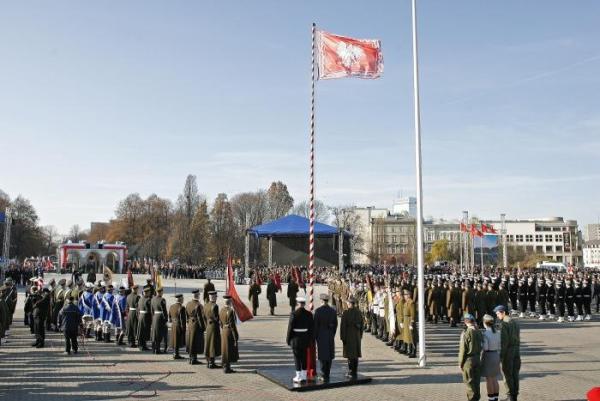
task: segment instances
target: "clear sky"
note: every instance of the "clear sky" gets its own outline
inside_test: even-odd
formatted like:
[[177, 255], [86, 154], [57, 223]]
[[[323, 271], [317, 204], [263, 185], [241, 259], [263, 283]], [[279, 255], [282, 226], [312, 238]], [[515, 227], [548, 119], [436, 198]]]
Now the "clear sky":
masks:
[[[310, 83], [310, 25], [314, 20], [322, 29], [347, 36], [382, 39], [385, 63], [384, 77], [376, 81], [352, 79], [317, 82], [317, 197], [326, 203], [389, 207], [398, 193], [415, 194], [410, 0], [382, 1], [140, 1], [58, 1], [5, 2], [0, 9], [0, 143], [4, 158], [0, 173], [0, 187], [14, 198], [19, 193], [32, 200], [44, 224], [55, 224], [62, 233], [75, 223], [84, 226], [111, 218], [117, 202], [133, 191], [176, 199], [188, 173], [196, 174], [200, 189], [211, 201], [218, 192], [234, 193], [266, 188], [272, 180], [284, 180], [296, 200], [308, 198], [308, 130]], [[425, 215], [457, 219], [463, 210], [491, 219], [503, 212], [510, 218], [561, 216], [578, 219], [581, 224], [597, 221], [600, 207], [600, 1], [473, 1], [419, 0], [419, 25]]]

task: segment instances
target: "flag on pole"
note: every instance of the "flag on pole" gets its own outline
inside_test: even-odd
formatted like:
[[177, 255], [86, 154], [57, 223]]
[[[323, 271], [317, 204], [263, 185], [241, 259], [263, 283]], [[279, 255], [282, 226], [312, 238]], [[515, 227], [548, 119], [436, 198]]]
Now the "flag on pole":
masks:
[[292, 272], [294, 281], [298, 284], [299, 288], [305, 288], [305, 284], [302, 278], [302, 275], [298, 267], [294, 266]]
[[497, 233], [497, 232], [493, 227], [492, 225], [487, 225], [482, 223], [481, 226], [482, 230], [481, 228], [482, 233], [498, 234]]
[[468, 232], [468, 227], [467, 229], [466, 223], [465, 225], [462, 221], [460, 224], [460, 231], [463, 232]]
[[109, 267], [105, 266], [103, 268], [103, 276], [104, 280], [107, 284], [108, 286], [108, 283], [112, 283], [112, 281], [113, 273]]
[[155, 270], [155, 282], [156, 290], [162, 289], [163, 287], [162, 279], [162, 275], [159, 271]]
[[351, 77], [355, 77], [369, 79], [379, 78], [383, 71], [383, 59], [380, 40], [357, 39], [338, 35], [318, 30], [316, 37], [318, 72], [317, 80]]
[[248, 308], [241, 300], [236, 290], [232, 265], [232, 261], [231, 257], [228, 257], [227, 262], [227, 270], [226, 293], [227, 295], [231, 296], [232, 304], [234, 310], [238, 319], [242, 322], [252, 319], [253, 317], [251, 312]]

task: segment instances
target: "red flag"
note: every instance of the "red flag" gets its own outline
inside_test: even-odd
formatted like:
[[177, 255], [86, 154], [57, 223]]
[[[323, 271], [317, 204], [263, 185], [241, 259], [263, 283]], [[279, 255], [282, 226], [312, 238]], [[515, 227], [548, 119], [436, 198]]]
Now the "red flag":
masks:
[[293, 277], [294, 281], [298, 284], [299, 288], [305, 288], [305, 285], [303, 281], [302, 275], [298, 267], [293, 267], [292, 273], [293, 271]]
[[131, 270], [132, 269], [128, 268], [127, 277], [128, 288], [131, 289], [133, 287], [134, 283], [134, 282]]
[[381, 42], [378, 40], [371, 40], [357, 39], [333, 34], [322, 31], [317, 31], [316, 41], [318, 68], [318, 79], [329, 79], [349, 77], [353, 77], [373, 79], [379, 77], [383, 71], [383, 58], [381, 50]]
[[497, 234], [497, 232], [493, 227], [492, 225], [487, 225], [482, 223], [482, 230], [480, 230], [484, 233]]
[[468, 232], [468, 228], [467, 228], [466, 224], [465, 224], [461, 222], [460, 225], [460, 231], [463, 232]]
[[281, 292], [282, 290], [281, 281], [281, 277], [279, 273], [276, 273], [274, 276], [274, 282], [277, 289], [277, 290]]
[[237, 292], [235, 285], [233, 270], [232, 265], [232, 259], [228, 256], [227, 265], [227, 273], [226, 294], [231, 296], [232, 304], [234, 310], [239, 320], [242, 322], [252, 319], [253, 317], [251, 312], [248, 308], [241, 300]]
[[479, 229], [478, 230], [474, 224], [471, 224], [470, 231], [471, 236], [476, 237], [483, 237], [483, 234]]

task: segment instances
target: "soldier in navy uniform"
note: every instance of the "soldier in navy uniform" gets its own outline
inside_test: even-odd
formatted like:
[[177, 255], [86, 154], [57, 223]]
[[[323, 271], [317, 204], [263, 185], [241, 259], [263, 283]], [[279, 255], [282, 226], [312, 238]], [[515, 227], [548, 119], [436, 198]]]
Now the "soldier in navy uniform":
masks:
[[326, 382], [329, 381], [332, 361], [335, 355], [335, 336], [338, 324], [336, 310], [329, 305], [329, 298], [328, 294], [321, 294], [320, 298], [322, 302], [321, 306], [315, 310], [314, 319], [315, 327], [314, 331], [318, 354], [318, 360], [320, 361], [322, 374], [319, 379]]
[[548, 318], [550, 319], [554, 319], [556, 312], [556, 288], [552, 280], [550, 279], [549, 278], [547, 285], [546, 301], [547, 303], [549, 313]]
[[544, 277], [539, 280], [539, 284], [537, 287], [536, 295], [538, 304], [539, 304], [540, 309], [540, 313], [539, 320], [544, 320], [546, 315], [546, 306], [547, 288]]
[[583, 306], [585, 314], [584, 320], [590, 320], [591, 318], [591, 301], [592, 295], [591, 288], [589, 285], [588, 279], [584, 279], [582, 288]]
[[527, 309], [528, 295], [528, 289], [527, 285], [523, 279], [519, 279], [518, 295], [520, 311], [519, 317], [520, 316], [521, 318], [525, 317], [526, 307]]
[[514, 277], [512, 275], [509, 279], [509, 287], [508, 289], [509, 297], [511, 305], [511, 311], [517, 311], [518, 309], [517, 301], [518, 297], [518, 286]]
[[312, 313], [305, 309], [306, 300], [302, 296], [295, 299], [298, 304], [297, 309], [291, 314], [288, 327], [286, 342], [292, 349], [294, 357], [296, 374], [292, 381], [296, 383], [306, 382], [307, 378], [307, 363], [306, 358], [307, 354], [307, 350], [314, 337], [314, 321]]
[[566, 290], [561, 280], [557, 280], [555, 285], [556, 291], [556, 302], [558, 313], [558, 322], [563, 322], [564, 320], [565, 310]]
[[565, 284], [566, 284], [565, 293], [565, 302], [567, 309], [568, 319], [569, 323], [575, 320], [574, 313], [575, 315], [574, 305], [575, 297], [575, 293], [574, 289], [570, 280], [567, 280]]

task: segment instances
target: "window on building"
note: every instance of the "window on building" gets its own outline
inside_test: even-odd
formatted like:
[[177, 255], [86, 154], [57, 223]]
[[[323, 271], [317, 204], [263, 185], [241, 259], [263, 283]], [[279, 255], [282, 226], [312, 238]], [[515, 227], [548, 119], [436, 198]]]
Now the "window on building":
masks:
[[546, 252], [553, 252], [553, 247], [551, 246], [546, 246]]
[[536, 247], [536, 252], [538, 253], [542, 253], [544, 249], [544, 247], [542, 246], [536, 246], [535, 249]]
[[392, 243], [396, 243], [396, 240], [397, 238], [394, 234], [392, 237]]
[[535, 237], [535, 241], [538, 242], [542, 242], [543, 240], [543, 235], [541, 234], [536, 234]]
[[545, 242], [552, 242], [553, 237], [551, 236], [553, 235], [547, 235], [549, 234], [545, 235]]
[[516, 235], [516, 242], [523, 242], [523, 235]]
[[558, 242], [562, 242], [562, 235], [560, 234], [556, 234], [555, 237], [555, 241]]
[[561, 252], [563, 251], [563, 247], [561, 246], [557, 246], [555, 247], [556, 251], [557, 252]]
[[507, 241], [510, 242], [514, 242], [514, 235], [507, 235]]
[[553, 227], [552, 231], [562, 231], [562, 228], [560, 227]]
[[533, 242], [533, 235], [529, 234], [525, 236], [526, 242]]

